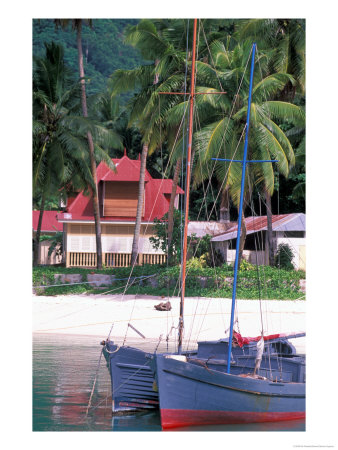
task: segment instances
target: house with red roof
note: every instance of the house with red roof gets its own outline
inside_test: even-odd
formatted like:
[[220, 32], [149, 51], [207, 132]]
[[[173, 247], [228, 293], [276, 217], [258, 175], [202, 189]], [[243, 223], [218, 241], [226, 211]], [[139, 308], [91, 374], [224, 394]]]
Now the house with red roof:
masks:
[[[101, 162], [97, 168], [97, 176], [99, 203], [101, 223], [101, 233], [103, 262], [104, 266], [128, 266], [130, 261], [136, 216], [141, 160], [131, 160], [126, 154], [120, 159], [112, 158], [116, 171], [109, 169], [105, 163]], [[65, 210], [58, 215], [58, 222], [63, 225], [65, 259], [67, 267], [96, 267], [96, 245], [92, 197], [84, 192], [80, 192], [68, 197]], [[154, 179], [146, 169], [145, 178], [144, 199], [139, 247], [139, 263], [163, 263], [167, 256], [162, 252], [153, 248], [149, 240], [154, 232], [154, 218], [160, 219], [168, 212], [172, 186], [172, 179]], [[178, 207], [179, 196], [184, 191], [178, 187], [174, 206]]]

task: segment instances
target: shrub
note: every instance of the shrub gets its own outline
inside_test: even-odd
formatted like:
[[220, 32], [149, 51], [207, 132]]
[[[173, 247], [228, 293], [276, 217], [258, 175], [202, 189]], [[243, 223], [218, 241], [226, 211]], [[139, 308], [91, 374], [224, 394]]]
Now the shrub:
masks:
[[241, 263], [240, 264], [240, 269], [238, 269], [242, 272], [243, 271], [250, 271], [255, 269], [255, 266], [247, 261], [248, 260], [242, 259]]
[[287, 270], [293, 270], [294, 268], [292, 261], [294, 257], [294, 254], [291, 248], [288, 244], [284, 243], [280, 244], [279, 244], [275, 257], [275, 266], [279, 268], [283, 268]]
[[204, 256], [203, 258], [203, 254], [200, 258], [195, 257], [191, 258], [187, 261], [187, 269], [201, 269], [206, 266], [206, 262]]

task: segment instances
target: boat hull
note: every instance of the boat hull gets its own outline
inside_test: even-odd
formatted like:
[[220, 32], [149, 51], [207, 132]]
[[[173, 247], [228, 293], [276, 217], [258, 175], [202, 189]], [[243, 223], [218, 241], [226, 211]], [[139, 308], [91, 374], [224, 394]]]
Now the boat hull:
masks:
[[154, 373], [150, 365], [150, 360], [151, 354], [135, 348], [129, 347], [119, 347], [109, 340], [104, 347], [104, 354], [111, 377], [112, 399], [112, 410], [113, 414], [119, 414], [156, 409], [158, 409], [159, 404], [158, 397], [158, 393], [154, 391], [153, 386], [155, 379]]
[[224, 373], [191, 364], [181, 357], [165, 355], [156, 355], [155, 360], [160, 403], [161, 423], [164, 429], [189, 426], [216, 424], [231, 424], [279, 421], [301, 419], [305, 419], [305, 383], [284, 383]]

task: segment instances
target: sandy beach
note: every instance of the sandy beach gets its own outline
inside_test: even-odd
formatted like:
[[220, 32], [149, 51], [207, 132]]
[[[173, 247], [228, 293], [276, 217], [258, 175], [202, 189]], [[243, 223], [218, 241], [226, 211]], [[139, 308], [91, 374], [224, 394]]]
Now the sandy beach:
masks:
[[[82, 294], [78, 295], [56, 296], [33, 296], [33, 333], [47, 333], [96, 336], [102, 339], [106, 338], [113, 324], [111, 336], [115, 342], [121, 343], [127, 334], [127, 344], [139, 341], [158, 341], [160, 334], [164, 343], [168, 333], [170, 341], [176, 340], [180, 298], [176, 297], [170, 299], [172, 310], [168, 312], [154, 310], [154, 306], [161, 302], [169, 300], [160, 297], [132, 295], [94, 295]], [[191, 345], [198, 340], [223, 338], [229, 326], [231, 303], [231, 299], [209, 298], [186, 298], [184, 307], [185, 315], [185, 331], [184, 340]], [[265, 334], [297, 332], [305, 331], [306, 301], [284, 301], [262, 300], [261, 307]], [[261, 320], [260, 304], [258, 300], [238, 300], [237, 305], [240, 331], [243, 336], [256, 336], [260, 334]], [[305, 338], [294, 339], [296, 350], [305, 354]], [[132, 328], [128, 326], [128, 322], [146, 338], [144, 339]]]

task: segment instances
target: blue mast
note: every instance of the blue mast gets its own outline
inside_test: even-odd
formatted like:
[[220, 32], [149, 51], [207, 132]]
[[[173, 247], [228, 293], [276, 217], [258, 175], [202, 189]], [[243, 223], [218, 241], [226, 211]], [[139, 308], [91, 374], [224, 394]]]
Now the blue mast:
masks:
[[230, 324], [229, 345], [228, 350], [227, 369], [227, 373], [230, 373], [230, 369], [233, 333], [234, 315], [236, 296], [237, 278], [238, 272], [239, 252], [240, 238], [242, 218], [244, 191], [245, 178], [247, 159], [247, 153], [248, 141], [250, 118], [251, 101], [252, 93], [253, 80], [254, 66], [255, 52], [256, 48], [256, 43], [254, 43], [252, 47], [252, 57], [251, 62], [250, 81], [247, 113], [245, 138], [243, 159], [242, 161], [242, 172], [241, 185], [240, 198], [239, 213], [237, 234], [236, 245], [236, 253], [234, 269], [234, 276], [233, 285], [232, 300], [231, 315]]

